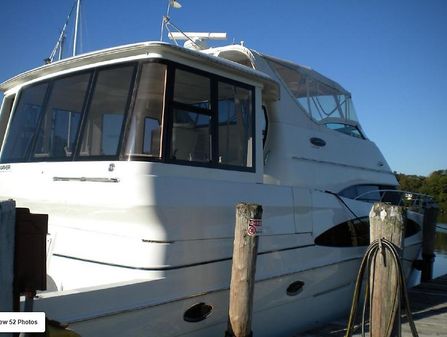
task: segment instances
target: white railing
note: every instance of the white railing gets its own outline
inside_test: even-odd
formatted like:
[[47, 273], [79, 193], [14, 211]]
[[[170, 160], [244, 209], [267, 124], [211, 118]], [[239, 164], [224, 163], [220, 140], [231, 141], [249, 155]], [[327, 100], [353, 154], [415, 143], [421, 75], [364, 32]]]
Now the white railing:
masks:
[[436, 204], [432, 197], [428, 195], [406, 191], [398, 190], [375, 190], [366, 192], [361, 194], [353, 199], [358, 200], [374, 203], [372, 202], [381, 202], [388, 203], [394, 205], [400, 206], [404, 206], [414, 211], [421, 212], [426, 208], [435, 206]]

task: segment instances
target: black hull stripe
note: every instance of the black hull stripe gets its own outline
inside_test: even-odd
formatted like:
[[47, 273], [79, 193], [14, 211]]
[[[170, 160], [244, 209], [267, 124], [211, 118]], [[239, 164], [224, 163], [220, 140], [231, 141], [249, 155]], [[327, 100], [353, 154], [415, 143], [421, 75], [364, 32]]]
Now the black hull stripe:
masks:
[[[107, 262], [103, 262], [61, 254], [54, 253], [53, 256], [79, 261], [91, 263], [113, 267], [136, 270], [149, 271], [168, 271], [173, 270], [204, 265], [215, 263], [228, 261], [232, 260], [232, 257], [227, 257], [223, 258], [187, 264], [176, 266], [154, 267], [137, 267]], [[258, 255], [265, 255], [280, 252], [299, 249], [313, 247], [317, 245], [312, 244], [302, 246], [294, 247], [290, 247], [276, 250], [266, 251], [258, 253]]]

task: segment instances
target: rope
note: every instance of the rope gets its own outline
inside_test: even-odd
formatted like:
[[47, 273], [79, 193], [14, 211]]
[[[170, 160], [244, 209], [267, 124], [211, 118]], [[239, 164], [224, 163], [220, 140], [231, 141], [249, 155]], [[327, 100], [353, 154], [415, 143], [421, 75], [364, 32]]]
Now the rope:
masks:
[[[397, 290], [401, 295], [404, 300], [406, 315], [413, 337], [419, 337], [411, 313], [405, 279], [400, 257], [399, 253], [395, 245], [389, 240], [382, 238], [371, 243], [364, 256], [361, 263], [355, 286], [354, 294], [345, 337], [351, 337], [354, 332], [354, 323], [357, 312], [357, 308], [359, 303], [361, 284], [366, 270], [368, 277], [366, 280], [365, 293], [365, 297], [362, 315], [362, 337], [365, 336], [366, 307], [369, 299], [369, 273], [379, 253], [385, 259], [385, 253], [387, 250], [390, 254], [398, 273], [398, 281]], [[386, 323], [386, 332], [385, 336], [390, 336], [394, 321], [399, 304], [399, 296], [396, 296], [395, 302], [393, 304], [393, 314], [388, 319]], [[401, 332], [398, 328], [398, 336], [401, 337]], [[374, 276], [375, 271], [373, 268], [372, 272]]]

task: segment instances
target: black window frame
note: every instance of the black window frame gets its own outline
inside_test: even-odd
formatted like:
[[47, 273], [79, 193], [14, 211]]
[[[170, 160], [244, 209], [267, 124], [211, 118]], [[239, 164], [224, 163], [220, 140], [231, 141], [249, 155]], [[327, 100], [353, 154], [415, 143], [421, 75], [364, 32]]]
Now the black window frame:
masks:
[[31, 162], [30, 157], [34, 151], [36, 138], [36, 130], [32, 137], [28, 148], [25, 154], [23, 159], [10, 160], [6, 161], [3, 160], [5, 141], [9, 138], [9, 134], [11, 131], [11, 125], [15, 118], [17, 113], [18, 113], [17, 109], [23, 97], [23, 91], [26, 89], [31, 89], [34, 87], [41, 85], [46, 84], [46, 90], [42, 100], [42, 105], [39, 113], [38, 120], [35, 130], [39, 129], [42, 117], [43, 111], [45, 111], [52, 85], [52, 79], [35, 82], [22, 87], [18, 92], [15, 99], [15, 103], [11, 112], [9, 118], [3, 139], [2, 146], [0, 153], [0, 163], [18, 163]]
[[[84, 103], [85, 105], [81, 117], [79, 133], [78, 133], [74, 152], [73, 161], [120, 161], [124, 160], [123, 153], [123, 142], [128, 119], [133, 109], [133, 102], [137, 86], [136, 83], [137, 75], [140, 70], [140, 63], [135, 61], [129, 62], [121, 62], [105, 66], [101, 66], [94, 68], [91, 79], [91, 82], [88, 91], [87, 98]], [[92, 102], [94, 97], [95, 89], [98, 78], [100, 72], [122, 67], [130, 66], [133, 65], [133, 72], [129, 83], [130, 83], [126, 102], [125, 106], [119, 140], [117, 147], [117, 155], [97, 155], [81, 156], [80, 153], [82, 145], [85, 128], [88, 118], [88, 113], [90, 110]]]
[[19, 96], [15, 93], [13, 94], [3, 96], [3, 100], [0, 109], [0, 150], [1, 150], [6, 134], [7, 129], [9, 120], [14, 107], [14, 104]]
[[[176, 164], [209, 168], [239, 171], [250, 172], [256, 172], [256, 91], [254, 86], [189, 66], [180, 63], [169, 61], [165, 61], [168, 66], [167, 73], [167, 85], [165, 97], [165, 105], [164, 130], [163, 135], [164, 139], [163, 143], [164, 145], [162, 158], [164, 162], [171, 164]], [[243, 88], [251, 92], [251, 115], [252, 132], [251, 136], [253, 140], [252, 149], [252, 167], [225, 164], [219, 163], [219, 139], [218, 130], [219, 126], [218, 105], [218, 86], [219, 82]], [[210, 162], [193, 161], [170, 158], [170, 153], [172, 137], [173, 115], [175, 109], [179, 109], [207, 115], [211, 116], [211, 158]], [[210, 82], [210, 109], [206, 109], [174, 101], [175, 72], [177, 69], [209, 78]]]
[[[89, 73], [90, 77], [82, 106], [80, 123], [71, 157], [51, 157], [45, 158], [33, 157], [37, 140], [37, 132], [33, 136], [30, 149], [23, 160], [10, 162], [43, 162], [100, 161], [142, 161], [228, 170], [256, 173], [256, 150], [258, 146], [256, 136], [256, 90], [255, 86], [180, 63], [166, 59], [153, 58], [143, 60], [119, 62], [109, 65], [98, 66], [65, 74], [29, 84], [22, 87], [16, 95], [14, 102], [15, 108], [20, 102], [22, 93], [29, 88], [46, 83], [47, 89], [42, 104], [42, 109], [36, 129], [40, 130], [43, 117], [48, 105], [54, 82], [69, 77]], [[119, 139], [117, 155], [81, 156], [80, 154], [83, 137], [99, 73], [106, 70], [133, 65], [133, 69]], [[133, 113], [142, 69], [145, 64], [154, 62], [166, 65], [166, 84], [164, 96], [164, 111], [162, 111], [162, 124], [163, 130], [161, 136], [161, 157], [149, 157], [136, 154], [126, 154], [125, 151], [130, 124], [130, 120]], [[218, 131], [219, 127], [218, 104], [219, 95], [218, 90], [219, 82], [246, 89], [251, 93], [251, 135], [252, 141], [251, 148], [251, 167], [219, 163], [219, 138]], [[211, 162], [188, 161], [170, 158], [170, 151], [172, 138], [173, 113], [176, 108], [207, 115], [211, 117], [210, 131], [211, 135]], [[177, 69], [193, 73], [208, 78], [210, 82], [210, 108], [207, 109], [174, 101], [175, 72]], [[8, 125], [14, 117], [15, 109], [11, 114]], [[2, 141], [6, 141], [7, 132]]]
[[[38, 131], [34, 134], [29, 153], [27, 155], [27, 162], [40, 162], [44, 161], [49, 162], [64, 162], [77, 160], [76, 156], [76, 152], [79, 135], [83, 128], [82, 120], [86, 110], [87, 103], [92, 87], [92, 81], [95, 70], [87, 69], [87, 70], [65, 74], [57, 77], [52, 78], [46, 81], [40, 81], [35, 84], [40, 84], [46, 82], [48, 83], [47, 91], [43, 102], [38, 124], [36, 130]], [[82, 105], [79, 128], [75, 136], [76, 140], [71, 156], [63, 157], [41, 157], [35, 156], [34, 157], [38, 140], [38, 136], [48, 107], [53, 90], [55, 82], [69, 77], [82, 75], [83, 74], [90, 74], [90, 76], [84, 96], [84, 100]], [[20, 89], [21, 93], [25, 87]]]

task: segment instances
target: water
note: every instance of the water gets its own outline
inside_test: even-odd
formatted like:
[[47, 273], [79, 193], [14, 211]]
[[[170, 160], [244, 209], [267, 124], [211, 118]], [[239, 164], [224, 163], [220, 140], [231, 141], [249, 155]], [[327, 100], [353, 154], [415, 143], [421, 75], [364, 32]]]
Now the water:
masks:
[[446, 275], [447, 273], [447, 222], [445, 223], [438, 223], [437, 226], [436, 236], [435, 249], [435, 254], [436, 256], [433, 268], [433, 277], [435, 278], [439, 276]]

